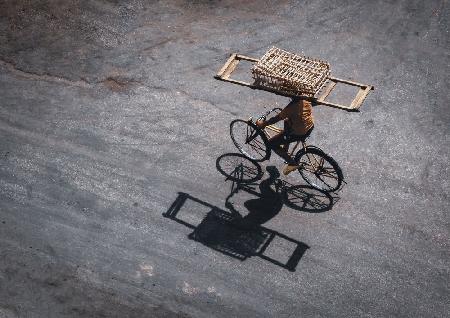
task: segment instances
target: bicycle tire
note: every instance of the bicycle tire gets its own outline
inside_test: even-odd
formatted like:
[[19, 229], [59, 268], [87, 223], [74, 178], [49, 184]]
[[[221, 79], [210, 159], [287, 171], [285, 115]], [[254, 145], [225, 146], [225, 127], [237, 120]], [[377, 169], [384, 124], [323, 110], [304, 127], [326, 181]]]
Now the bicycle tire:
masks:
[[[313, 146], [310, 146], [300, 150], [295, 157], [295, 161], [301, 166], [298, 170], [304, 180], [310, 185], [316, 189], [326, 192], [333, 192], [338, 190], [341, 186], [344, 179], [342, 171], [336, 161], [331, 157], [318, 148]], [[310, 162], [314, 159], [314, 163]]]
[[254, 161], [259, 162], [266, 160], [270, 157], [270, 149], [267, 145], [267, 138], [262, 131], [256, 125], [251, 122], [239, 119], [235, 119], [230, 124], [230, 135], [233, 142], [237, 149], [247, 158]]

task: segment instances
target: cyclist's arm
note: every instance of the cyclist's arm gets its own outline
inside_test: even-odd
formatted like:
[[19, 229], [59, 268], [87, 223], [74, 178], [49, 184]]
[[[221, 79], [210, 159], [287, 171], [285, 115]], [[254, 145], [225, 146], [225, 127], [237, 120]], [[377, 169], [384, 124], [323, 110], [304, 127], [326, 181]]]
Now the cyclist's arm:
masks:
[[257, 126], [262, 129], [269, 125], [275, 124], [276, 123], [282, 119], [283, 118], [280, 118], [279, 114], [267, 120], [261, 121], [263, 120], [258, 120], [256, 123]]
[[275, 116], [269, 119], [264, 121], [258, 120], [256, 123], [257, 126], [262, 129], [266, 127], [267, 125], [271, 125], [276, 123], [279, 121], [289, 118], [289, 117], [292, 112], [292, 107], [295, 107], [296, 103], [291, 101], [282, 111]]

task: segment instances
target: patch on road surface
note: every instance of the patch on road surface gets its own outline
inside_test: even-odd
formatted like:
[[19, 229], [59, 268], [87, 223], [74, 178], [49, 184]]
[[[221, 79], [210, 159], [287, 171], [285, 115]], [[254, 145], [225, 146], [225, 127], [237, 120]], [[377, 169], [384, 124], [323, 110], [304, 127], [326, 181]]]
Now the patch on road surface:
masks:
[[188, 283], [187, 282], [183, 282], [182, 291], [186, 294], [191, 295], [195, 295], [199, 293], [200, 291], [199, 289], [192, 286]]
[[153, 266], [146, 264], [145, 265], [144, 263], [139, 265], [139, 271], [137, 271], [137, 275], [135, 276], [141, 277], [141, 275], [143, 275], [151, 277], [154, 275], [154, 270]]
[[14, 318], [18, 317], [18, 315], [13, 313], [12, 311], [8, 309], [0, 308], [0, 318]]

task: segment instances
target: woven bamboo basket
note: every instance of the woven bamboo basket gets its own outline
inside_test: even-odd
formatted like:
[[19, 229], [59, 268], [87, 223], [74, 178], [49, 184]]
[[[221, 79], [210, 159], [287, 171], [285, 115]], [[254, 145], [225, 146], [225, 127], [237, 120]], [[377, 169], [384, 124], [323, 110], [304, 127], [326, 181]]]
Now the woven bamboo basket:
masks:
[[322, 87], [330, 74], [330, 64], [324, 61], [303, 56], [288, 52], [272, 46], [264, 55], [252, 68], [252, 76], [255, 81], [254, 86], [266, 87], [284, 93], [295, 95], [314, 96]]

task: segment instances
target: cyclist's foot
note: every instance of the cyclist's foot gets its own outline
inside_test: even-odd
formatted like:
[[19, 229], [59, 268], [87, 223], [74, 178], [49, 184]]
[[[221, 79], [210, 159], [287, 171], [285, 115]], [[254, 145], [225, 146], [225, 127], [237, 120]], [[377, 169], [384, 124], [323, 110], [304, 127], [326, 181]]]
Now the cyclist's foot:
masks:
[[287, 175], [293, 171], [297, 170], [300, 166], [296, 164], [287, 164], [283, 170], [283, 174], [286, 175]]

